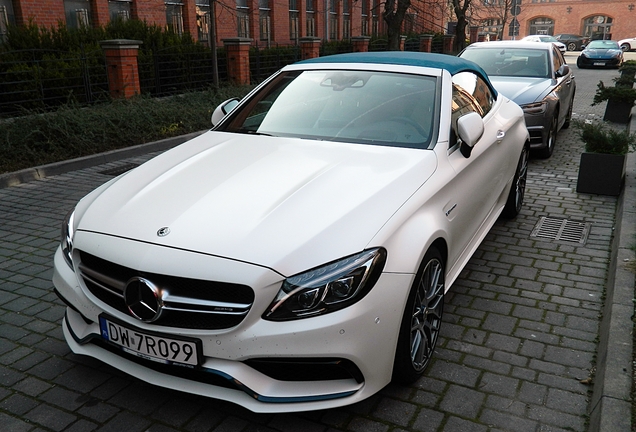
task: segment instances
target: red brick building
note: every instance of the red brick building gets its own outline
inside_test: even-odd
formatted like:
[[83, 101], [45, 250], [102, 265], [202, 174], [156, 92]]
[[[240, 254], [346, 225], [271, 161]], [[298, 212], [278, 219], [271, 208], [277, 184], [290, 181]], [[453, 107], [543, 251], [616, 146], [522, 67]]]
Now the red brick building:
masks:
[[[384, 3], [379, 0], [217, 0], [214, 4], [216, 15], [217, 34], [218, 44], [222, 39], [239, 37], [252, 39], [252, 44], [264, 46], [271, 44], [288, 45], [297, 43], [302, 37], [316, 37], [322, 40], [342, 40], [357, 36], [372, 36], [385, 34], [381, 13]], [[150, 23], [173, 28], [176, 32], [189, 32], [199, 41], [207, 42], [209, 30], [210, 0], [0, 0], [0, 36], [6, 29], [6, 22], [22, 24], [32, 20], [39, 25], [54, 26], [61, 22], [72, 28], [83, 26], [100, 26], [115, 18], [144, 20]], [[426, 1], [420, 0], [424, 6], [409, 14], [405, 22], [405, 31], [420, 33], [427, 30], [440, 31], [444, 24], [440, 18], [435, 18], [425, 5]]]
[[[521, 0], [519, 13], [516, 18], [519, 24], [518, 36], [511, 36], [510, 31], [510, 24], [513, 18], [508, 10], [503, 29], [503, 39], [519, 38], [531, 34], [548, 34], [553, 35], [565, 33], [581, 35], [594, 38], [602, 38], [618, 40], [636, 36], [636, 0]], [[472, 0], [479, 11], [472, 16], [478, 16], [477, 22], [470, 23], [479, 26], [481, 33], [492, 34], [501, 32], [505, 9], [501, 5], [506, 3], [510, 6], [510, 1], [496, 0]]]

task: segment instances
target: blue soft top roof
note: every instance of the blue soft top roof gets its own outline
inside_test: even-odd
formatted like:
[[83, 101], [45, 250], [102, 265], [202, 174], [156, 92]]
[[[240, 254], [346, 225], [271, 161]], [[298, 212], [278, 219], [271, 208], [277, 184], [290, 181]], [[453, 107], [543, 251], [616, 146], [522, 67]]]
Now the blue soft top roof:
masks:
[[474, 62], [461, 58], [450, 55], [430, 53], [397, 51], [387, 51], [383, 52], [364, 52], [341, 54], [327, 56], [309, 59], [299, 62], [300, 64], [315, 63], [361, 63], [384, 64], [391, 64], [408, 66], [427, 67], [447, 70], [452, 75], [462, 72], [468, 71], [473, 72], [479, 75], [487, 82], [496, 97], [497, 93], [484, 70]]

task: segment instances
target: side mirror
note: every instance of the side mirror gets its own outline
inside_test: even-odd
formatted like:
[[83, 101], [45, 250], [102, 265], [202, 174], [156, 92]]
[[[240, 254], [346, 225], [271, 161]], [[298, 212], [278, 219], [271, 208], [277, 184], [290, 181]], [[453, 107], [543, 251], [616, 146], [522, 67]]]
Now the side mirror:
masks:
[[239, 98], [233, 98], [225, 101], [218, 106], [214, 111], [211, 117], [211, 122], [213, 127], [220, 123], [220, 121], [236, 107], [239, 103]]
[[564, 64], [556, 71], [556, 77], [562, 77], [566, 75], [570, 72], [570, 70], [569, 66]]
[[582, 44], [580, 48], [581, 50], [581, 51], [585, 49], [586, 45], [584, 44]]
[[482, 136], [485, 128], [483, 120], [481, 116], [475, 112], [471, 112], [461, 117], [457, 121], [457, 132], [459, 137], [462, 141], [461, 152], [465, 157], [469, 157], [472, 151], [472, 149]]

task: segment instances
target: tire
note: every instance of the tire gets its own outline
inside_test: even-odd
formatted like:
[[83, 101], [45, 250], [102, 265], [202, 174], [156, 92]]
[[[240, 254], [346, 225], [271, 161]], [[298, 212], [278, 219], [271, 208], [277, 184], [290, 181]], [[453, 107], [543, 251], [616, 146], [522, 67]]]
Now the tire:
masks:
[[394, 382], [401, 384], [408, 384], [413, 382], [421, 376], [429, 364], [438, 339], [441, 327], [444, 301], [445, 281], [445, 265], [440, 252], [435, 247], [431, 247], [426, 253], [409, 294], [399, 333], [392, 378]]
[[620, 47], [625, 52], [629, 52], [631, 49], [631, 45], [627, 43], [622, 43]]
[[581, 59], [577, 59], [577, 67], [580, 69], [584, 69], [585, 67], [580, 60]]
[[577, 50], [577, 46], [576, 43], [572, 42], [571, 42], [567, 44], [567, 50], [569, 51], [573, 51]]
[[502, 217], [510, 219], [516, 217], [520, 212], [523, 204], [525, 193], [527, 178], [529, 154], [529, 149], [527, 145], [524, 145], [518, 163], [511, 188], [506, 203], [502, 212]]
[[552, 154], [555, 146], [557, 133], [558, 123], [558, 113], [555, 113], [552, 119], [550, 124], [549, 129], [547, 140], [546, 147], [541, 149], [536, 154], [541, 158], [545, 159], [549, 158]]

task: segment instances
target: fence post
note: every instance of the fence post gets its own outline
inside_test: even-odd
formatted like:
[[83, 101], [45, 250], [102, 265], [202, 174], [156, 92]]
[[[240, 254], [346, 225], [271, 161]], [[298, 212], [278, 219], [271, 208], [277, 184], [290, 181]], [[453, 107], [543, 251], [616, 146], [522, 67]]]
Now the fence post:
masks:
[[252, 39], [246, 38], [227, 38], [229, 39], [221, 39], [227, 52], [227, 71], [229, 79], [234, 83], [240, 85], [250, 85], [250, 70], [249, 51]]
[[301, 60], [304, 60], [312, 58], [316, 58], [320, 56], [320, 51], [321, 39], [316, 37], [303, 37], [299, 39], [301, 50]]
[[400, 51], [404, 51], [405, 49], [405, 45], [407, 38], [407, 36], [405, 35], [400, 35], [399, 48]]
[[470, 26], [469, 29], [469, 40], [471, 44], [478, 41], [479, 33], [479, 26]]
[[368, 52], [369, 50], [369, 45], [370, 37], [366, 36], [357, 36], [351, 38], [352, 43], [354, 52]]
[[453, 45], [455, 37], [455, 35], [452, 35], [447, 34], [443, 35], [443, 47], [442, 52], [446, 54], [447, 53], [452, 53], [453, 49]]
[[137, 60], [139, 47], [143, 42], [138, 40], [118, 39], [101, 41], [99, 42], [105, 55], [110, 95], [114, 98], [129, 98], [140, 93], [140, 88], [138, 66]]
[[432, 45], [433, 35], [431, 34], [422, 34], [424, 35], [420, 35], [420, 52], [428, 52], [428, 53], [432, 52]]

